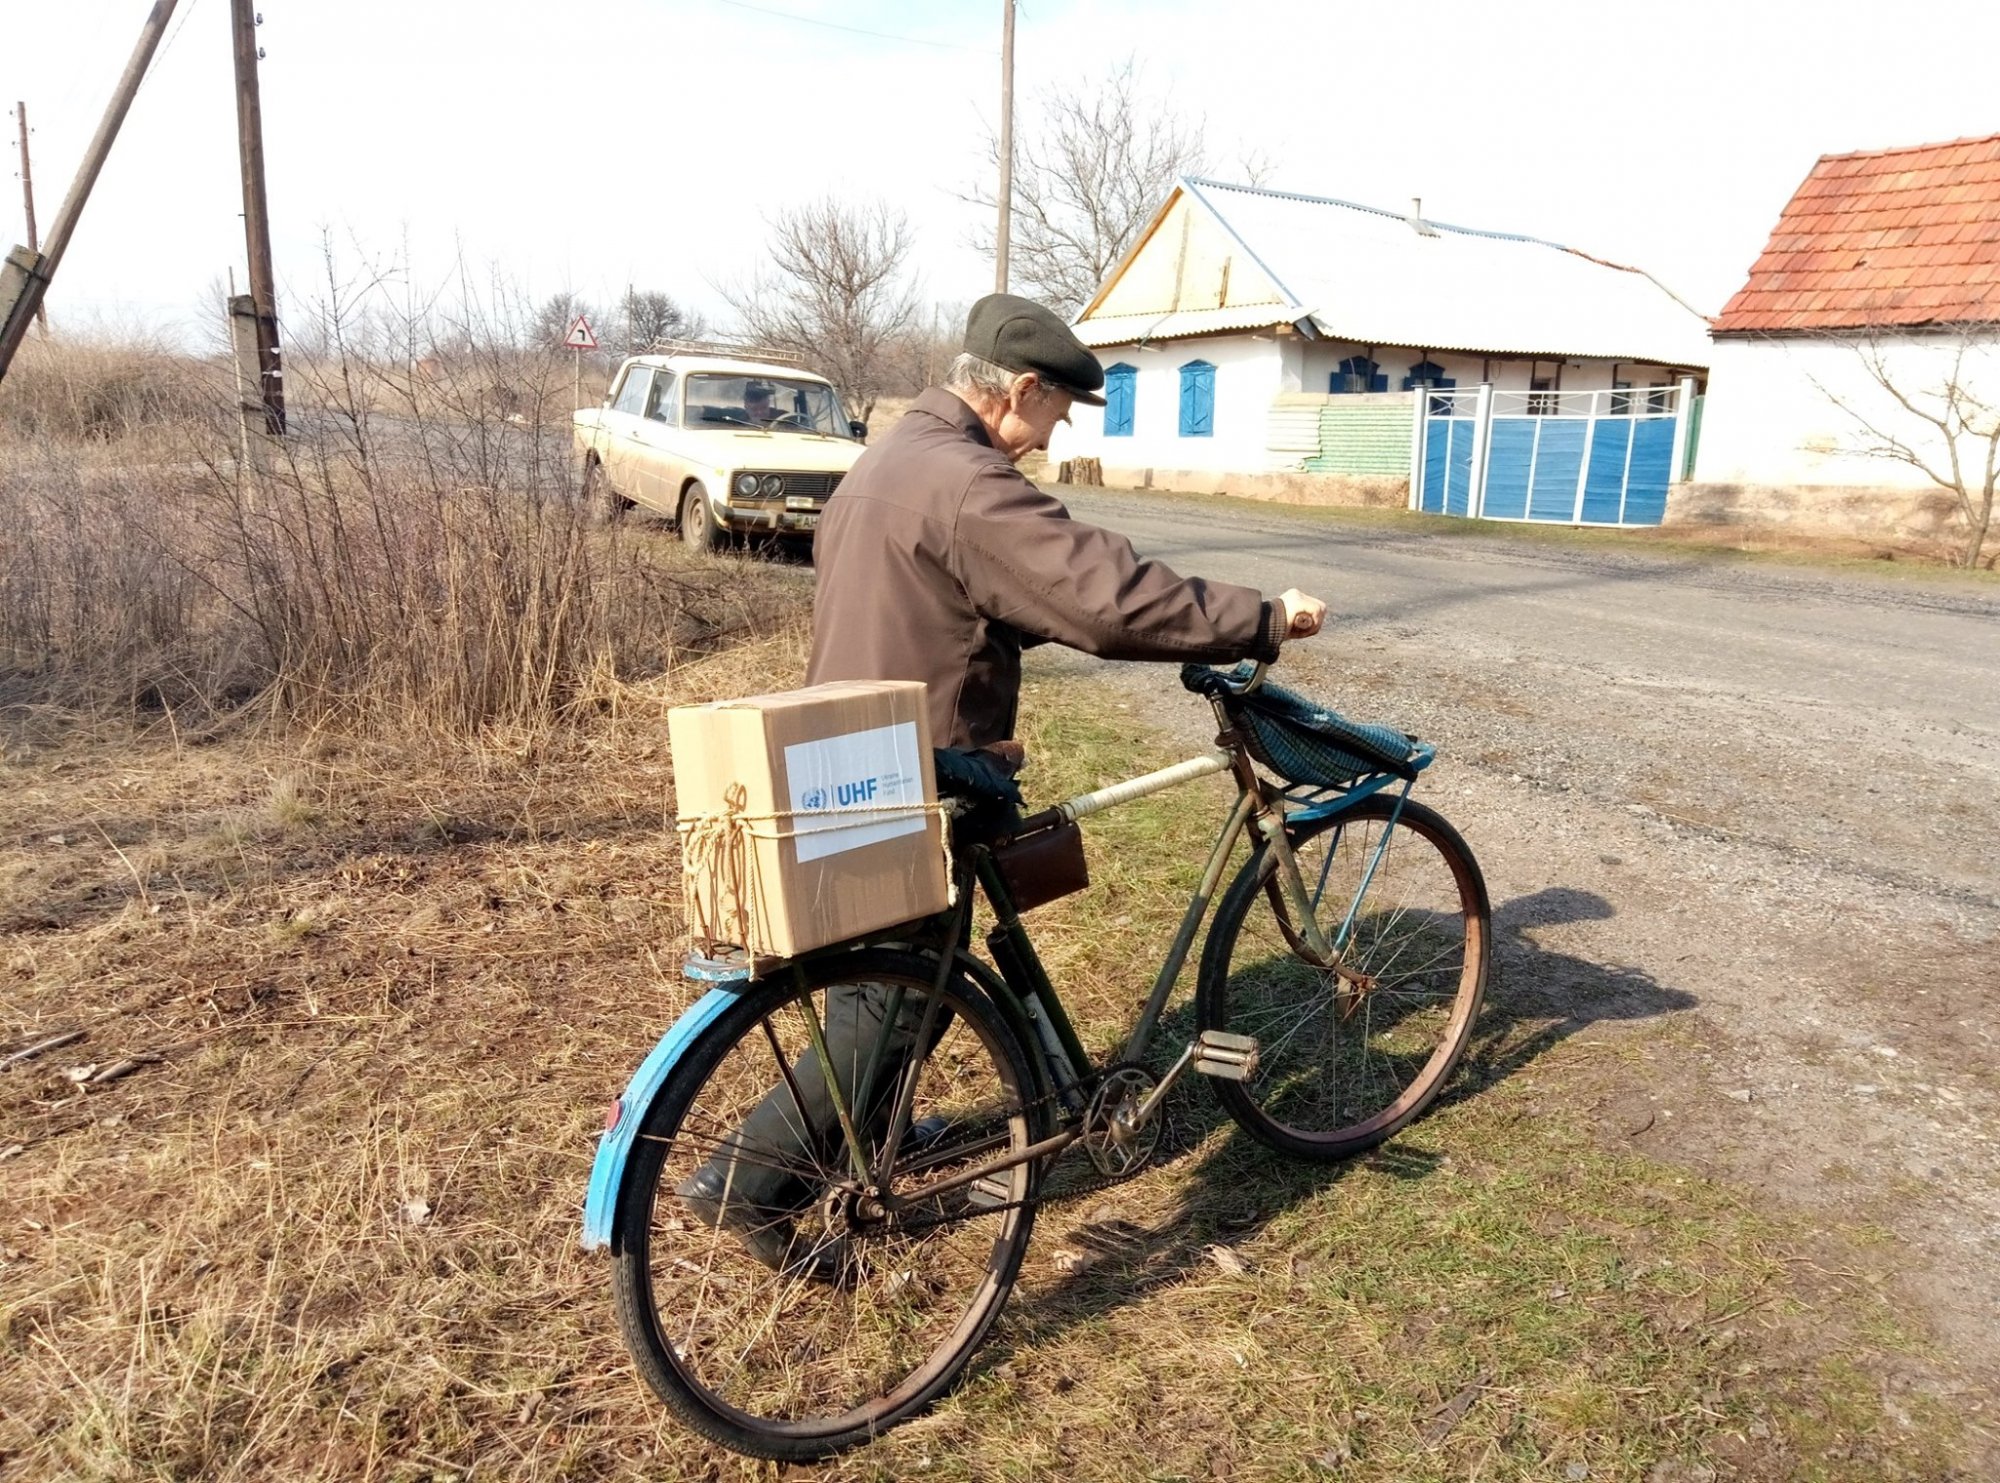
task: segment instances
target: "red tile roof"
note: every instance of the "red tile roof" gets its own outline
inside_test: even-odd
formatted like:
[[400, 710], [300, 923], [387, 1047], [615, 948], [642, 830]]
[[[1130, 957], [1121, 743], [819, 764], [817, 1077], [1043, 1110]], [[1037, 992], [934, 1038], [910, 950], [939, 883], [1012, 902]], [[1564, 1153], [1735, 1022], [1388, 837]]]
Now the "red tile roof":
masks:
[[1733, 296], [1713, 325], [1717, 333], [1829, 330], [2000, 322], [2000, 135], [1911, 148], [1822, 157], [1793, 195], [1743, 288]]

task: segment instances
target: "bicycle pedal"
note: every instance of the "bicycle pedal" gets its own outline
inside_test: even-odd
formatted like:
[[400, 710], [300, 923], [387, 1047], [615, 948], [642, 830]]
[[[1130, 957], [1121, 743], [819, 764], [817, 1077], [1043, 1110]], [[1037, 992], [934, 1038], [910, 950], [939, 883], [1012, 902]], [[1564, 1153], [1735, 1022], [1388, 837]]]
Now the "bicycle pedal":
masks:
[[983, 1177], [966, 1187], [966, 1203], [973, 1208], [990, 1209], [1009, 1203], [1011, 1193], [1009, 1181], [1005, 1176], [996, 1174]]
[[1202, 1075], [1242, 1082], [1253, 1076], [1257, 1068], [1259, 1052], [1257, 1041], [1253, 1036], [1215, 1030], [1201, 1032], [1196, 1042], [1193, 1069]]

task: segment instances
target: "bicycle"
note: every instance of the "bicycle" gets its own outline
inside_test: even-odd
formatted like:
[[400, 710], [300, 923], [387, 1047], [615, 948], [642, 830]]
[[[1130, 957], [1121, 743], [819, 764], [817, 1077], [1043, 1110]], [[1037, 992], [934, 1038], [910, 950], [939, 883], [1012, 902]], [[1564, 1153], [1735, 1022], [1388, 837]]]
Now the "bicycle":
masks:
[[[1210, 1078], [1228, 1115], [1255, 1139], [1300, 1158], [1335, 1161], [1379, 1144], [1424, 1110], [1449, 1080], [1472, 1033], [1487, 978], [1491, 915], [1481, 871], [1456, 830], [1409, 794], [1435, 749], [1389, 728], [1360, 725], [1264, 681], [1264, 665], [1224, 672], [1187, 665], [1182, 683], [1211, 703], [1219, 729], [1214, 752], [1086, 794], [1019, 821], [1005, 840], [971, 840], [955, 850], [956, 904], [939, 916], [767, 966], [690, 955], [688, 975], [715, 984], [658, 1043], [606, 1120], [585, 1209], [585, 1246], [612, 1250], [614, 1306], [640, 1373], [687, 1425], [746, 1455], [799, 1462], [839, 1453], [928, 1408], [957, 1380], [998, 1316], [1020, 1269], [1049, 1167], [1078, 1147], [1104, 1183], [1138, 1173], [1158, 1149], [1164, 1100], [1190, 1070]], [[1146, 1002], [1116, 1054], [1092, 1063], [1025, 931], [1008, 864], [1103, 808], [1226, 770], [1239, 788]], [[1252, 841], [1204, 939], [1195, 992], [1196, 1035], [1163, 1072], [1147, 1065], [1147, 1050], [1238, 841]], [[993, 910], [989, 966], [970, 951], [975, 881]]]

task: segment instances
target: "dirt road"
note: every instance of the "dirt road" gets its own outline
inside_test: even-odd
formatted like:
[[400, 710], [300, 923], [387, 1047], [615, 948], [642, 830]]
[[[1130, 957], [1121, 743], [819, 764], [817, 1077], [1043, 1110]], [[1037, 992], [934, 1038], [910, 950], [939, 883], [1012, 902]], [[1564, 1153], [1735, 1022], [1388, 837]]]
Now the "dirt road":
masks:
[[[1295, 584], [1330, 600], [1329, 636], [1288, 656], [1280, 677], [1362, 718], [1393, 723], [1437, 741], [1442, 755], [1423, 791], [1461, 825], [1485, 865], [1499, 926], [1498, 996], [1543, 1009], [1560, 1033], [1623, 1038], [1626, 1074], [1589, 1091], [1608, 1139], [1733, 1176], [1775, 1203], [1894, 1232], [1910, 1292], [1964, 1363], [2000, 1375], [2000, 1038], [1993, 1009], [2000, 1000], [2000, 586], [1481, 537], [1414, 537], [1257, 506], [1073, 492], [1077, 514], [1114, 526], [1178, 569], [1277, 591]], [[1162, 670], [1035, 654], [1035, 669], [1092, 668], [1146, 703], [1147, 715], [1201, 743], [1206, 719]]]

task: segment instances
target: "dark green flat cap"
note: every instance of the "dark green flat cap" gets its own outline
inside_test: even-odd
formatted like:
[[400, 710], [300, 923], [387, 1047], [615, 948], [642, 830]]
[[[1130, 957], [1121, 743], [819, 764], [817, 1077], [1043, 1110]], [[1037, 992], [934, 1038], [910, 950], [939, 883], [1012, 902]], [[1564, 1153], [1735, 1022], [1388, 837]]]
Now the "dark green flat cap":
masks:
[[1067, 392], [1077, 401], [1094, 406], [1106, 405], [1100, 392], [1105, 376], [1097, 359], [1058, 316], [1041, 305], [1016, 295], [995, 293], [979, 299], [968, 313], [963, 350], [1011, 371], [1035, 373], [1045, 383]]

